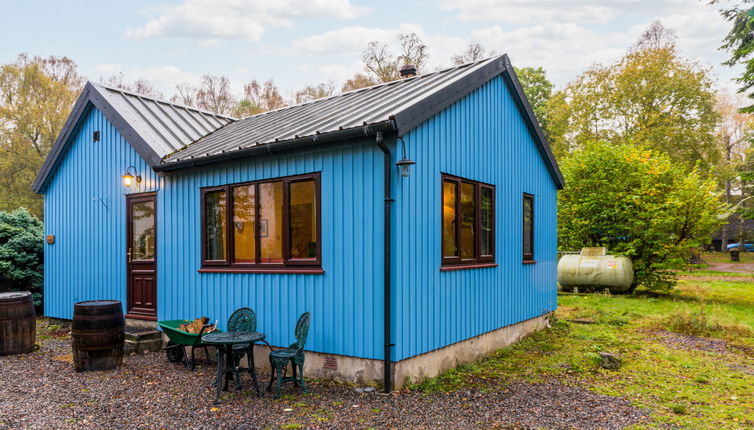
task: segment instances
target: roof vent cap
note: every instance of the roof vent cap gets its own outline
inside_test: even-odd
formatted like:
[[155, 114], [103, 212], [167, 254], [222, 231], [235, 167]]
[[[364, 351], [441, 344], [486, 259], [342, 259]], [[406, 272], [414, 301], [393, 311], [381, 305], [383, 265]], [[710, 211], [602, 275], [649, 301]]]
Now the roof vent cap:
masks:
[[411, 64], [409, 64], [401, 66], [400, 70], [400, 74], [401, 78], [406, 78], [415, 77], [417, 74], [417, 70], [416, 66]]

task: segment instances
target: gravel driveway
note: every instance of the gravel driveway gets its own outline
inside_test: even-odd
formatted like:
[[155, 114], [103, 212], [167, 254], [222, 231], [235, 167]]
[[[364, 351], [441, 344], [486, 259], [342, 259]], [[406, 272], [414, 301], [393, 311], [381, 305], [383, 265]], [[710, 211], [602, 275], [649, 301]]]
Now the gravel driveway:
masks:
[[[268, 395], [259, 398], [249, 391], [250, 381], [246, 376], [243, 392], [231, 391], [217, 408], [212, 403], [213, 391], [210, 385], [214, 369], [205, 365], [190, 373], [182, 366], [169, 363], [163, 354], [155, 353], [125, 357], [123, 366], [116, 370], [75, 374], [72, 364], [52, 359], [70, 352], [70, 343], [66, 335], [46, 340], [40, 350], [32, 354], [0, 358], [0, 428], [22, 429], [33, 428], [55, 429], [62, 428], [208, 428], [442, 428], [621, 428], [641, 420], [647, 412], [630, 406], [627, 401], [554, 382], [543, 384], [515, 383], [500, 387], [491, 386], [486, 390], [458, 391], [446, 394], [403, 393], [386, 396], [374, 393], [358, 393], [351, 387], [330, 382], [309, 382], [309, 395], [303, 395], [291, 387], [279, 401]], [[262, 382], [270, 375], [261, 373]]]

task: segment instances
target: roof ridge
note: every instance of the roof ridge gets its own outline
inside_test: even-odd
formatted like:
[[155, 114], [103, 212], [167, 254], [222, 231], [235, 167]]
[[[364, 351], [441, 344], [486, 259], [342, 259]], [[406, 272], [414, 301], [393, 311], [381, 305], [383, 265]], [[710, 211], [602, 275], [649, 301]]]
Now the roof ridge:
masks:
[[186, 105], [187, 104], [173, 102], [165, 99], [152, 96], [119, 87], [113, 86], [91, 81], [87, 82], [96, 87], [102, 88], [107, 90], [114, 91], [129, 95], [147, 99], [154, 102], [161, 103], [196, 112], [228, 119], [232, 121], [236, 121], [239, 119], [234, 117]]
[[446, 73], [451, 70], [469, 67], [472, 65], [483, 63], [492, 59], [505, 56], [506, 54], [492, 56], [479, 60], [444, 68], [427, 73], [421, 74], [417, 74], [416, 76], [408, 78], [401, 78], [386, 82], [379, 83], [371, 86], [355, 89], [341, 94], [339, 95], [344, 95], [374, 88], [402, 82], [407, 82], [436, 75], [442, 73]]
[[420, 79], [428, 78], [438, 74], [446, 73], [449, 71], [462, 68], [469, 68], [482, 63], [505, 56], [507, 54], [501, 54], [470, 62], [445, 68], [428, 73], [414, 76], [409, 78], [401, 78], [386, 82], [382, 82], [377, 84], [331, 95], [291, 105], [286, 106], [252, 115], [247, 117], [236, 119], [239, 121], [263, 116], [269, 114], [307, 105], [309, 104], [322, 102], [333, 98], [340, 97], [385, 86], [396, 85], [402, 83], [406, 83]]

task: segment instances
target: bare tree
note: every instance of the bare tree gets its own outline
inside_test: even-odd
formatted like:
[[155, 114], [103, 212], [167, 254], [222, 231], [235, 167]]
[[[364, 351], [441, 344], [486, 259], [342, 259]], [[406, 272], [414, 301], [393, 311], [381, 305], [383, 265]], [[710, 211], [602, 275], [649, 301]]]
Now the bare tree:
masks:
[[236, 105], [236, 99], [232, 94], [230, 88], [230, 81], [224, 76], [203, 75], [201, 84], [196, 94], [196, 104], [199, 108], [220, 114], [226, 115], [230, 114]]
[[192, 106], [196, 107], [196, 103], [198, 88], [195, 87], [187, 83], [181, 83], [175, 86], [176, 92], [170, 99], [171, 102], [183, 104], [187, 106]]
[[389, 82], [400, 78], [399, 72], [400, 66], [410, 64], [415, 65], [419, 74], [425, 66], [429, 58], [428, 47], [424, 44], [416, 33], [399, 33], [397, 37], [401, 47], [401, 54], [395, 57], [390, 51], [387, 43], [383, 42], [375, 41], [370, 42], [362, 55], [362, 61], [365, 70], [371, 79], [381, 82]]
[[296, 92], [294, 96], [295, 103], [302, 103], [326, 97], [332, 96], [335, 91], [335, 86], [334, 82], [330, 81], [328, 82], [319, 84], [314, 86], [310, 85], [307, 86], [301, 90]]
[[454, 55], [451, 58], [452, 63], [456, 65], [460, 65], [469, 63], [481, 60], [495, 55], [494, 51], [487, 52], [483, 46], [478, 43], [471, 43], [464, 52], [460, 54]]
[[674, 30], [664, 27], [659, 20], [655, 20], [650, 25], [642, 34], [634, 47], [635, 50], [653, 49], [674, 48], [678, 37]]
[[140, 79], [132, 83], [126, 82], [124, 72], [120, 72], [117, 74], [111, 75], [109, 78], [100, 80], [100, 82], [106, 85], [123, 89], [147, 96], [161, 99], [164, 98], [164, 94], [155, 88], [148, 80]]
[[366, 75], [361, 73], [356, 73], [352, 78], [347, 80], [341, 88], [341, 91], [344, 92], [352, 91], [358, 89], [368, 87], [378, 83], [370, 77]]
[[413, 33], [404, 33], [398, 34], [398, 39], [401, 45], [402, 53], [396, 60], [397, 66], [406, 65], [410, 64], [415, 66], [418, 73], [422, 72], [429, 58], [428, 48], [422, 41], [416, 33], [412, 32]]
[[234, 115], [239, 118], [246, 117], [260, 113], [285, 107], [287, 103], [280, 93], [279, 89], [275, 85], [271, 79], [261, 85], [256, 79], [244, 85], [244, 95], [241, 101], [239, 101], [234, 110]]
[[387, 82], [398, 79], [397, 61], [389, 50], [387, 44], [381, 42], [373, 41], [368, 44], [366, 49], [362, 55], [362, 61], [365, 70], [381, 82]]

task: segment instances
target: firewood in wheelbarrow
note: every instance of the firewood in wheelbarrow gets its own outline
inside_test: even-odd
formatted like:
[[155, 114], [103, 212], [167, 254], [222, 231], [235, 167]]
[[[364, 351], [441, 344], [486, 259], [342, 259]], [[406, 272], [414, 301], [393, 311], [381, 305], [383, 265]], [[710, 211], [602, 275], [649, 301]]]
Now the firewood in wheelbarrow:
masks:
[[181, 324], [180, 328], [181, 330], [192, 334], [197, 334], [201, 332], [202, 328], [209, 320], [207, 317], [196, 318], [192, 323]]

